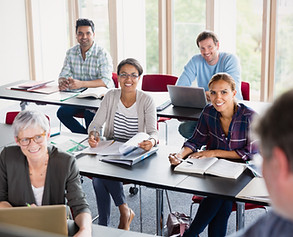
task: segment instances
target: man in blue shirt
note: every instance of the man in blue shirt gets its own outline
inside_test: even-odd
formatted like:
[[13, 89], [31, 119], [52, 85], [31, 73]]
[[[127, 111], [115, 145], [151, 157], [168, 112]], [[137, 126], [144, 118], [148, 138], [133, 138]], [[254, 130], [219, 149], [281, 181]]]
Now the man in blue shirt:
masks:
[[[94, 41], [95, 34], [94, 31], [94, 24], [91, 20], [85, 19], [78, 19], [76, 22], [76, 38], [79, 44], [78, 44], [67, 51], [63, 67], [59, 76], [59, 89], [62, 91], [76, 91], [83, 88], [101, 87], [114, 88], [114, 83], [112, 79], [112, 72], [113, 70], [112, 59], [110, 55], [106, 50], [99, 46]], [[87, 128], [95, 115], [95, 111], [87, 110], [74, 107], [61, 106], [57, 112], [57, 116], [64, 125], [73, 132], [87, 134]], [[86, 128], [81, 125], [73, 116], [83, 112], [86, 124]]]
[[293, 235], [293, 153], [293, 121], [292, 123], [293, 112], [291, 109], [293, 102], [293, 91], [292, 89], [279, 97], [260, 119], [255, 124], [255, 133], [257, 134], [260, 141], [260, 148], [263, 159], [263, 164], [262, 171], [266, 186], [269, 193], [272, 204], [273, 210], [261, 218], [249, 228], [233, 235], [239, 237], [255, 237], [260, 236], [264, 237], [291, 236]]
[[[241, 69], [239, 59], [235, 55], [223, 52], [219, 52], [219, 42], [217, 36], [212, 32], [208, 31], [204, 31], [198, 35], [196, 41], [198, 48], [199, 46], [200, 53], [193, 56], [187, 64], [185, 65], [184, 70], [180, 77], [178, 79], [176, 85], [181, 86], [191, 86], [196, 79], [198, 87], [202, 87], [205, 89], [207, 98], [209, 100], [208, 84], [213, 75], [219, 72], [225, 72], [231, 75], [235, 81], [236, 85], [236, 97], [238, 100], [242, 100], [241, 87]], [[196, 126], [198, 122], [191, 121], [187, 121], [180, 124], [179, 129], [180, 134], [187, 139], [191, 137]]]

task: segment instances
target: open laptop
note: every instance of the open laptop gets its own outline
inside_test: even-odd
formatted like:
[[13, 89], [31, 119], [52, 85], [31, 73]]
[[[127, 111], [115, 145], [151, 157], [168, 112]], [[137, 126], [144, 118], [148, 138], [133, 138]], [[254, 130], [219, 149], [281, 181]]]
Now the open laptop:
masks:
[[208, 103], [206, 97], [204, 88], [200, 87], [179, 86], [171, 85], [167, 85], [167, 87], [171, 101], [171, 102], [174, 106], [183, 107], [197, 108], [201, 109], [205, 107]]
[[47, 205], [49, 206], [25, 207], [0, 208], [0, 223], [3, 223], [20, 226], [33, 229], [44, 231], [66, 236], [68, 235], [67, 221], [66, 214], [66, 205]]

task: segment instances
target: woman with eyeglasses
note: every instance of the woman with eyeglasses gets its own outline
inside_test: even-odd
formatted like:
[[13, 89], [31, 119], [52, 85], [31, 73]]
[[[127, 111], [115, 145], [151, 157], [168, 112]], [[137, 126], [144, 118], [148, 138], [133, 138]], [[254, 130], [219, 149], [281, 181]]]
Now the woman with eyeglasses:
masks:
[[20, 112], [16, 117], [12, 125], [17, 146], [9, 146], [4, 148], [0, 155], [0, 208], [7, 208], [21, 206], [31, 206], [52, 205], [65, 204], [66, 199], [75, 219], [75, 223], [79, 226], [79, 230], [75, 236], [91, 236], [91, 214], [81, 186], [79, 172], [74, 157], [57, 149], [56, 147], [48, 145], [50, 133], [49, 121], [45, 115], [37, 111], [32, 111], [26, 110]]
[[[120, 89], [113, 89], [106, 94], [88, 130], [89, 134], [89, 143], [91, 147], [96, 147], [100, 140], [100, 134], [96, 135], [96, 131], [100, 131], [105, 123], [103, 136], [107, 139], [112, 139], [120, 141], [126, 141], [139, 132], [145, 132], [150, 135], [150, 139], [139, 144], [140, 147], [147, 151], [151, 149], [157, 142], [158, 133], [156, 127], [156, 110], [155, 105], [151, 97], [145, 93], [136, 88], [143, 72], [142, 67], [136, 59], [129, 58], [120, 62], [117, 68], [118, 81], [120, 86]], [[112, 197], [116, 206], [118, 206], [120, 213], [120, 222], [117, 228], [129, 230], [130, 224], [135, 214], [127, 205], [125, 199], [122, 182], [115, 181], [98, 178], [93, 178], [93, 184], [96, 196], [99, 215], [99, 224], [107, 226], [110, 218], [111, 202], [110, 196]]]

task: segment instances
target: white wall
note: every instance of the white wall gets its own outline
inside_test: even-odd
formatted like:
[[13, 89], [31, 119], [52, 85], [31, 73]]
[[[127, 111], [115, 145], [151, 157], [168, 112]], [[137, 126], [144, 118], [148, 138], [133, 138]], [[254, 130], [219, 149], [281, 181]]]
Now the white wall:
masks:
[[67, 22], [68, 16], [67, 18], [66, 0], [32, 0], [33, 28], [34, 33], [36, 76], [36, 80], [49, 80], [53, 79], [57, 80], [62, 67], [65, 56], [66, 50], [68, 49], [69, 45]]
[[236, 13], [237, 13], [236, 6], [236, 1], [234, 0], [215, 0], [215, 11], [214, 24], [215, 28], [214, 30], [217, 35], [218, 35], [219, 39], [220, 46], [219, 50], [225, 52], [227, 52], [235, 54], [236, 52], [236, 26], [237, 22]]
[[124, 59], [130, 57], [137, 59], [145, 69], [146, 67], [146, 52], [145, 21], [145, 5], [144, 0], [124, 0], [122, 1], [117, 1], [117, 42], [118, 46], [117, 47], [118, 51], [117, 56], [119, 62]]
[[9, 1], [0, 1], [0, 20], [1, 24], [0, 51], [0, 64], [1, 72], [0, 85], [19, 80], [28, 80], [29, 78], [28, 49], [27, 51], [27, 37], [26, 26], [25, 9], [24, 0], [11, 0]]

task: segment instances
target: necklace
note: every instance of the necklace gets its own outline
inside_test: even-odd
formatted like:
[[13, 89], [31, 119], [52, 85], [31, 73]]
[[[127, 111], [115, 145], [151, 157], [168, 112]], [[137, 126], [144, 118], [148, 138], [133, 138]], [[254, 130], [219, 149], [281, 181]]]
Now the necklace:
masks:
[[41, 170], [43, 171], [39, 173], [40, 172], [36, 173], [38, 172], [32, 172], [32, 170], [29, 166], [29, 175], [31, 176], [35, 175], [33, 176], [41, 176], [41, 177], [45, 175], [47, 170], [48, 158], [46, 158], [46, 159], [43, 166], [45, 167]]

